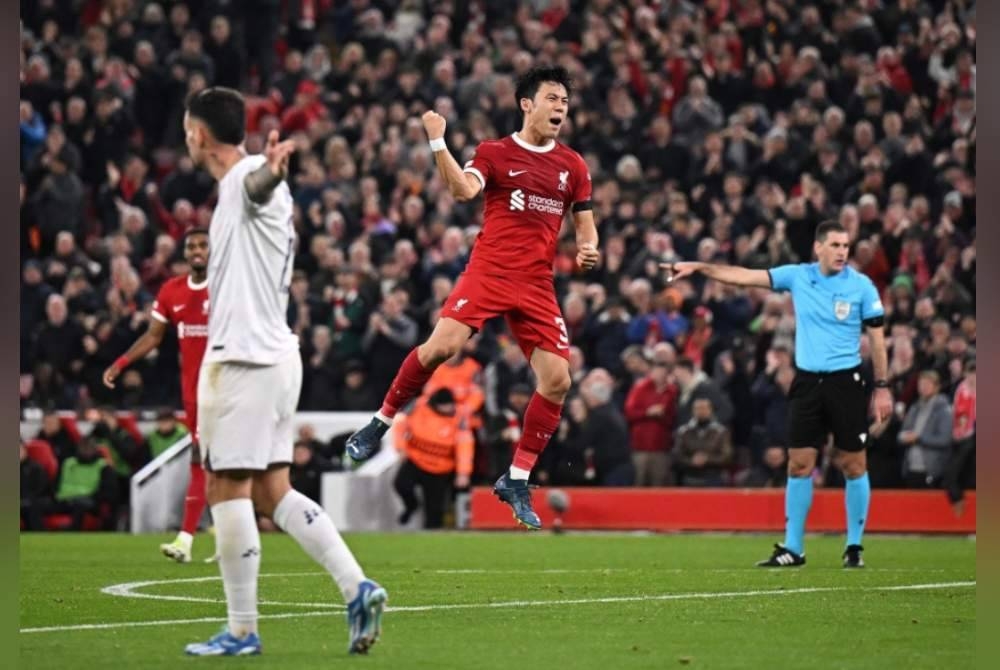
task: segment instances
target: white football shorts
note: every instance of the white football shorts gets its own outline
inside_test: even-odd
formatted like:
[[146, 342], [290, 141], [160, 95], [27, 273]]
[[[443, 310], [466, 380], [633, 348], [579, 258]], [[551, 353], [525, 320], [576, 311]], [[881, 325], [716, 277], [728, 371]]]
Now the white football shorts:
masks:
[[272, 464], [293, 462], [293, 419], [299, 400], [303, 374], [300, 354], [296, 349], [275, 365], [260, 365], [231, 362], [205, 362], [200, 370], [198, 392], [198, 429], [205, 466], [211, 471], [246, 469], [262, 471]]

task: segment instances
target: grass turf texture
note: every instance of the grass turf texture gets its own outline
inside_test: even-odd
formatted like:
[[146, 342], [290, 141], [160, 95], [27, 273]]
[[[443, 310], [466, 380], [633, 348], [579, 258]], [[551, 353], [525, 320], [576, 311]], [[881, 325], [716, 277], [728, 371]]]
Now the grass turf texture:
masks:
[[[284, 669], [346, 667], [385, 668], [659, 668], [682, 665], [709, 668], [959, 668], [973, 665], [976, 620], [974, 585], [901, 591], [894, 587], [975, 581], [975, 543], [967, 538], [867, 537], [866, 569], [846, 571], [840, 567], [841, 537], [808, 537], [808, 565], [798, 570], [753, 568], [753, 563], [769, 554], [771, 537], [711, 535], [550, 535], [545, 533], [353, 535], [347, 538], [369, 575], [387, 587], [390, 597], [382, 638], [367, 658], [348, 657], [346, 625], [339, 592], [288, 536], [264, 534], [260, 595], [261, 629], [263, 657], [209, 661], [184, 657], [183, 645], [214, 635], [226, 615], [217, 566], [199, 562], [212, 553], [214, 539], [199, 535], [193, 564], [177, 565], [158, 555], [158, 544], [169, 537], [90, 534], [21, 535], [20, 542], [20, 668], [172, 668], [193, 663]], [[100, 590], [116, 583], [186, 579], [136, 588], [135, 592], [206, 601], [115, 597]], [[29, 633], [33, 628], [168, 621], [185, 623]], [[541, 601], [599, 600], [606, 602], [537, 604]], [[497, 606], [516, 600], [533, 604]], [[186, 622], [207, 617], [219, 622]]]

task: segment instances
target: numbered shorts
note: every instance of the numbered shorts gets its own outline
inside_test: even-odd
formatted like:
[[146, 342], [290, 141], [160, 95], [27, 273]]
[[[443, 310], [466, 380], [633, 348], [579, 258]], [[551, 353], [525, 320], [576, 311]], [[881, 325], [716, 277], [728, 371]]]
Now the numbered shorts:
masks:
[[789, 393], [789, 446], [793, 448], [808, 447], [821, 448], [826, 444], [828, 435], [833, 434], [835, 447], [844, 451], [857, 452], [866, 448], [868, 439], [868, 391], [860, 368], [829, 373], [814, 373], [798, 370]]
[[293, 449], [293, 418], [298, 404], [302, 378], [302, 366], [299, 351], [293, 351], [277, 364], [268, 366], [228, 362], [223, 363], [207, 362], [202, 365], [198, 393], [198, 430], [205, 467], [211, 471], [236, 470], [265, 470], [272, 464], [292, 463]]
[[463, 273], [460, 277], [441, 310], [440, 317], [454, 319], [479, 331], [486, 320], [503, 315], [512, 333], [525, 356], [529, 360], [536, 347], [568, 359], [570, 343], [565, 324], [551, 281], [527, 281], [513, 277]]

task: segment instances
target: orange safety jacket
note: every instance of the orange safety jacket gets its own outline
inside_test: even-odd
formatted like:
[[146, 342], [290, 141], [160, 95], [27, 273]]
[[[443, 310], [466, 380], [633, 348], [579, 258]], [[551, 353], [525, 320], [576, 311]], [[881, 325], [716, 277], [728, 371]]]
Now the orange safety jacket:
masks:
[[393, 425], [393, 434], [395, 447], [420, 469], [431, 474], [448, 474], [453, 472], [464, 475], [471, 475], [473, 467], [474, 439], [469, 426], [468, 416], [461, 405], [456, 404], [456, 413], [452, 416], [442, 415], [433, 410], [425, 397], [416, 401], [412, 410], [406, 414], [400, 413]]
[[469, 418], [470, 427], [473, 431], [480, 426], [481, 421], [478, 415], [482, 409], [485, 397], [481, 386], [478, 382], [482, 369], [481, 364], [469, 357], [465, 357], [457, 366], [446, 363], [438, 366], [424, 387], [423, 393], [428, 396], [440, 388], [448, 388], [454, 395], [458, 406], [466, 411]]

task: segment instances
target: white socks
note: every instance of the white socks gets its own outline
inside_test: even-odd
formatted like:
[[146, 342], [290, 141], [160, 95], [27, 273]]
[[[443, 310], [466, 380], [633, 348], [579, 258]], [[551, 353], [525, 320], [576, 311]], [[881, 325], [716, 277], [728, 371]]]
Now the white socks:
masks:
[[298, 491], [290, 490], [282, 499], [274, 510], [273, 519], [274, 523], [295, 539], [307, 553], [333, 577], [341, 591], [346, 602], [350, 602], [356, 597], [359, 584], [366, 578], [360, 566], [335, 527], [332, 520], [319, 505]]
[[386, 425], [391, 427], [393, 424], [393, 419], [384, 415], [380, 410], [374, 414], [375, 418]]
[[252, 502], [247, 497], [222, 502], [212, 506], [211, 510], [216, 529], [216, 543], [227, 602], [229, 633], [238, 638], [245, 638], [248, 634], [257, 632], [257, 584], [261, 555], [261, 544]]
[[509, 475], [510, 479], [515, 480], [527, 480], [530, 475], [530, 471], [524, 469], [511, 466], [509, 470]]

